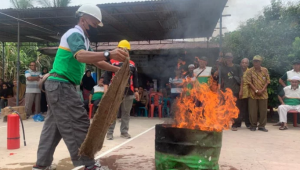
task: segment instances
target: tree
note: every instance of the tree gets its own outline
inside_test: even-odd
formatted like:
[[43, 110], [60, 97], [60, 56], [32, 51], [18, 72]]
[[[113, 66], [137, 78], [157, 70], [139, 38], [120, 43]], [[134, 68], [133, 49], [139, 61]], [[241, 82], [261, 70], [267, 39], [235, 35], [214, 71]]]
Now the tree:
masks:
[[[39, 70], [43, 67], [47, 67], [50, 70], [54, 61], [54, 57], [52, 57], [45, 55], [41, 55], [41, 53], [37, 51], [38, 47], [37, 43], [22, 43], [20, 49], [20, 76], [24, 76], [25, 69], [26, 71], [31, 61], [37, 62], [37, 66]], [[4, 62], [4, 75], [5, 75], [3, 79], [6, 81], [12, 81], [16, 76], [17, 67], [16, 63], [18, 54], [17, 47], [17, 43], [6, 43], [5, 46], [4, 51], [5, 55]], [[2, 64], [3, 59], [2, 52], [2, 48], [0, 48], [0, 75], [2, 76], [3, 65]]]
[[38, 0], [39, 4], [45, 7], [67, 7], [71, 2], [71, 0]]
[[300, 59], [300, 38], [298, 38], [300, 33], [300, 18], [298, 17], [300, 14], [300, 3], [296, 4], [291, 4], [285, 5], [278, 0], [273, 0], [270, 6], [264, 8], [263, 14], [255, 18], [249, 19], [245, 24], [241, 25], [238, 30], [224, 34], [223, 39], [225, 52], [232, 52], [236, 57], [235, 62], [239, 63], [241, 59], [246, 57], [251, 61], [254, 55], [260, 55], [264, 58], [263, 65], [264, 67], [268, 68], [271, 79], [271, 83], [268, 87], [269, 99], [269, 106], [276, 107], [278, 106], [277, 93], [279, 89], [278, 79], [288, 70], [292, 70], [292, 61], [296, 59]]
[[14, 8], [21, 9], [25, 9], [34, 7], [33, 6], [33, 1], [35, 0], [10, 0], [10, 1]]

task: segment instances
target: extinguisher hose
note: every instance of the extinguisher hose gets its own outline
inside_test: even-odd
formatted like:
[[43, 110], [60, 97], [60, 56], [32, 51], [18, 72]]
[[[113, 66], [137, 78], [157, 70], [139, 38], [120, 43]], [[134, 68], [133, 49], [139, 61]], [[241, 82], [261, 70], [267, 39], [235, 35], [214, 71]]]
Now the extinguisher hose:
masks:
[[25, 133], [22, 119], [20, 113], [14, 110], [9, 106], [9, 110], [10, 108], [14, 113], [18, 114], [22, 127], [23, 137], [24, 142], [24, 146], [26, 146]]

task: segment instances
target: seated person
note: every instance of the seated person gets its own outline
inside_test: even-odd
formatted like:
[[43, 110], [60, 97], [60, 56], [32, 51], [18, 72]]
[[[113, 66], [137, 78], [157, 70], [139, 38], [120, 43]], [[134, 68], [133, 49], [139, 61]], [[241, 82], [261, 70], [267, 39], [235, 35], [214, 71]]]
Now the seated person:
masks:
[[104, 78], [102, 77], [101, 77], [98, 82], [98, 85], [94, 86], [90, 93], [89, 98], [89, 100], [86, 100], [84, 103], [85, 107], [88, 113], [89, 111], [89, 105], [92, 104], [93, 104], [93, 112], [92, 110], [93, 116], [95, 112], [98, 107], [98, 105], [103, 96], [104, 92], [104, 86], [103, 82]]
[[279, 130], [286, 130], [288, 129], [287, 124], [287, 112], [291, 110], [297, 110], [299, 113], [300, 109], [300, 88], [299, 90], [300, 77], [296, 76], [294, 76], [289, 80], [291, 84], [291, 85], [284, 87], [280, 94], [279, 93], [278, 98], [281, 103], [281, 104], [278, 108], [278, 112], [280, 121], [282, 124]]
[[[19, 84], [19, 106], [25, 106], [25, 97], [26, 85], [21, 83], [20, 81]], [[13, 97], [9, 98], [8, 101], [8, 106], [14, 107], [15, 105], [16, 107], [17, 91], [17, 80], [14, 80], [13, 83]]]
[[182, 92], [182, 86], [183, 82], [182, 75], [181, 71], [178, 69], [175, 70], [175, 76], [176, 74], [175, 78], [172, 79], [171, 77], [169, 80], [170, 85], [171, 83], [171, 92], [170, 99], [171, 97], [171, 102], [172, 104], [174, 100], [178, 97], [179, 97]]
[[136, 101], [135, 106], [135, 112], [138, 112], [140, 106], [141, 107], [145, 107], [147, 109], [149, 97], [148, 98], [148, 93], [145, 91], [144, 91], [143, 87], [139, 87], [139, 97], [140, 101]]
[[12, 95], [8, 86], [7, 83], [3, 83], [2, 86], [2, 88], [0, 94], [0, 99], [1, 97], [0, 103], [1, 109], [5, 108], [5, 104], [7, 101], [7, 99], [12, 97]]

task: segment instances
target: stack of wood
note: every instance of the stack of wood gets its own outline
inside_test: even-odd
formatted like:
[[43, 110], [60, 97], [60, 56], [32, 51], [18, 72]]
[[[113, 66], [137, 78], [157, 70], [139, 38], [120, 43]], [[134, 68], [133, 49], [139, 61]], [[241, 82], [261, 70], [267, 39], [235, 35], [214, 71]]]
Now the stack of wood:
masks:
[[94, 116], [93, 121], [90, 127], [87, 135], [79, 151], [79, 155], [83, 156], [87, 156], [93, 158], [96, 153], [102, 149], [105, 137], [108, 129], [111, 124], [116, 120], [118, 111], [121, 103], [123, 99], [126, 86], [128, 84], [128, 80], [130, 76], [129, 59], [126, 59], [119, 71], [116, 74], [112, 80], [112, 82], [106, 93], [103, 97]]

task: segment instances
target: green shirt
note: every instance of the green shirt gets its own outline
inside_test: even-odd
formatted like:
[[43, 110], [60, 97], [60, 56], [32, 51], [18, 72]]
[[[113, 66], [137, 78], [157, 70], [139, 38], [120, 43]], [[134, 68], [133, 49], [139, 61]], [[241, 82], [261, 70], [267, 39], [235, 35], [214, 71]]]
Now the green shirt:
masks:
[[95, 86], [94, 86], [90, 93], [92, 95], [92, 99], [90, 100], [94, 101], [97, 100], [101, 100], [104, 94], [104, 87], [102, 86], [97, 85]]
[[[92, 51], [89, 45], [89, 41], [88, 39], [84, 37], [84, 34], [82, 30], [79, 26], [75, 26], [77, 27], [71, 29], [64, 34], [61, 39], [60, 45], [56, 54], [55, 60], [53, 65], [53, 69], [49, 72], [52, 73], [56, 73], [59, 75], [65, 76], [66, 77], [71, 81], [77, 85], [80, 85], [85, 69], [86, 65], [87, 64], [79, 62], [75, 57], [78, 52], [82, 50]], [[50, 75], [49, 80], [68, 82], [68, 80], [61, 78], [51, 76]]]

